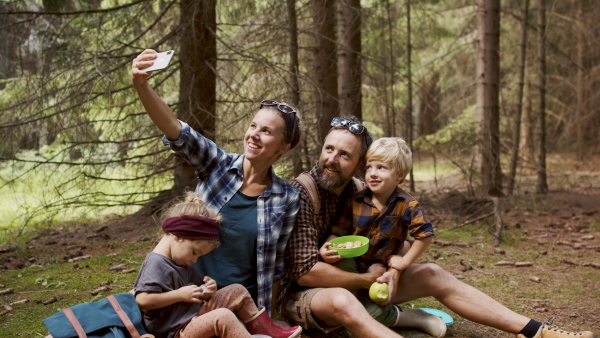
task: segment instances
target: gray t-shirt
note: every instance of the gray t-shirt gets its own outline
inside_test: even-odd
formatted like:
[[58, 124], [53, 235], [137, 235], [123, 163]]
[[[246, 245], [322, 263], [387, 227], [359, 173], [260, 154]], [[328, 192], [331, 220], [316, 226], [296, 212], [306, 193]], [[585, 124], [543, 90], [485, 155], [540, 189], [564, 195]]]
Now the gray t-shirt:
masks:
[[[170, 259], [157, 253], [152, 252], [147, 255], [145, 260], [142, 265], [134, 286], [134, 290], [136, 295], [140, 292], [160, 293], [175, 290], [191, 284], [198, 285], [203, 284], [203, 277], [190, 266], [180, 266], [176, 264]], [[167, 307], [153, 310], [148, 310], [142, 311], [144, 319], [144, 323], [149, 333], [153, 334], [157, 337], [162, 337], [173, 338], [183, 325], [189, 321], [199, 313], [202, 303], [178, 302]]]

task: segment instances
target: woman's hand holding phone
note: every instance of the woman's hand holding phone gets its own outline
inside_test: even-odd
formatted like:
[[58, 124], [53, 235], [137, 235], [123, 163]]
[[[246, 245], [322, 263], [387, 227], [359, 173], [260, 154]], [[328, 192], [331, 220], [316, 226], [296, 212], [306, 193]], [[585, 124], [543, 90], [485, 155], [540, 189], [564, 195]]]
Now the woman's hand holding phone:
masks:
[[168, 66], [175, 52], [173, 50], [159, 53], [152, 49], [146, 49], [133, 60], [132, 67], [132, 81], [135, 86], [143, 84], [151, 74], [152, 71], [163, 69]]

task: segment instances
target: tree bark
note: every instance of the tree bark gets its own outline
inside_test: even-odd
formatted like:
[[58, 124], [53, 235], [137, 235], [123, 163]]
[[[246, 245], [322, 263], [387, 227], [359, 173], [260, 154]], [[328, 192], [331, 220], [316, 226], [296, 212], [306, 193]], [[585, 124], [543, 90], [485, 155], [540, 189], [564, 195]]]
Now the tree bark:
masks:
[[481, 161], [482, 187], [483, 191], [492, 196], [503, 196], [502, 188], [500, 160], [499, 125], [499, 92], [500, 58], [499, 54], [500, 28], [500, 0], [479, 0], [478, 58], [477, 65], [477, 115], [481, 145]]
[[577, 43], [577, 68], [576, 107], [577, 141], [577, 147], [578, 157], [583, 160], [584, 156], [585, 135], [584, 118], [584, 114], [586, 110], [586, 96], [585, 92], [586, 90], [585, 75], [586, 73], [584, 57], [585, 59], [585, 46], [586, 42], [584, 33], [585, 27], [583, 7], [583, 1], [577, 1], [577, 6], [578, 16], [576, 25]]
[[389, 106], [390, 108], [388, 122], [388, 136], [395, 137], [396, 135], [396, 121], [395, 98], [395, 89], [394, 91], [395, 83], [395, 65], [393, 29], [393, 18], [392, 11], [389, 0], [386, 0], [386, 9], [388, 17], [387, 22], [389, 32], [388, 37], [389, 51], [390, 69], [389, 67], [390, 83], [389, 87], [390, 97]]
[[546, 194], [548, 191], [546, 163], [546, 109], [545, 105], [546, 87], [546, 50], [545, 41], [546, 29], [545, 6], [545, 0], [537, 0], [538, 4], [537, 8], [538, 12], [538, 86], [539, 94], [538, 117], [537, 159], [537, 181], [536, 192], [540, 194]]
[[314, 74], [317, 86], [315, 96], [318, 129], [319, 131], [319, 141], [321, 146], [325, 136], [330, 128], [330, 122], [339, 112], [337, 73], [336, 23], [335, 0], [312, 0], [313, 12], [315, 31], [314, 66]]
[[[300, 96], [299, 73], [298, 42], [297, 17], [296, 10], [296, 0], [287, 0], [288, 20], [290, 34], [289, 47], [290, 62], [289, 65], [291, 92], [291, 103], [296, 109], [300, 109]], [[291, 153], [293, 165], [293, 174], [294, 178], [304, 171], [302, 161], [302, 146], [300, 145], [293, 149]]]
[[[411, 13], [410, 0], [406, 0], [406, 16], [407, 22], [406, 26], [407, 32], [407, 83], [408, 91], [407, 122], [407, 142], [411, 150], [413, 150], [413, 107], [412, 96], [413, 96], [411, 58], [412, 56], [411, 31]], [[411, 165], [410, 174], [410, 191], [413, 192], [415, 191], [415, 182], [413, 174], [413, 168]]]
[[[209, 139], [215, 138], [216, 119], [215, 115], [216, 101], [216, 0], [181, 0], [181, 22], [182, 28], [180, 38], [180, 59], [181, 63], [180, 78], [180, 105], [178, 111], [178, 118], [186, 122], [193, 128], [201, 133]], [[194, 190], [197, 180], [194, 169], [182, 159], [177, 156], [175, 167], [175, 183], [173, 189], [174, 194], [179, 195], [187, 189]]]
[[340, 106], [340, 111], [341, 115], [353, 115], [362, 121], [362, 99], [361, 90], [362, 86], [361, 43], [361, 9], [360, 0], [338, 0], [338, 31], [339, 35], [338, 66], [339, 73], [338, 77]]
[[436, 72], [429, 78], [424, 80], [417, 86], [418, 90], [418, 97], [419, 131], [418, 136], [423, 136], [432, 134], [436, 132], [438, 128], [437, 117], [438, 119], [440, 108], [438, 99], [440, 95], [438, 87], [438, 83], [440, 78], [440, 72]]
[[529, 0], [525, 0], [524, 4], [522, 26], [520, 48], [519, 80], [518, 86], [517, 109], [515, 116], [515, 125], [513, 131], [513, 141], [510, 165], [510, 171], [508, 177], [508, 195], [512, 196], [514, 188], [517, 166], [518, 164], [521, 133], [521, 120], [523, 107], [524, 87], [524, 83], [526, 63], [526, 53], [529, 8]]

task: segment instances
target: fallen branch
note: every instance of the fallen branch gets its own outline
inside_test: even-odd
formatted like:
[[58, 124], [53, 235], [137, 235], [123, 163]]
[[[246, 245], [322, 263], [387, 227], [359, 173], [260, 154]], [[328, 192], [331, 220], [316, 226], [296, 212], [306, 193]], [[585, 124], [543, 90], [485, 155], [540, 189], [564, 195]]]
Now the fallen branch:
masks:
[[27, 299], [21, 299], [23, 300], [16, 301], [9, 304], [9, 305], [13, 306], [14, 305], [24, 304], [29, 302], [29, 300]]
[[102, 287], [96, 289], [91, 292], [92, 295], [96, 295], [101, 292], [105, 291], [109, 291], [110, 289], [110, 288], [106, 286], [102, 286]]
[[2, 290], [0, 291], [0, 295], [4, 295], [13, 293], [14, 291], [14, 289], [12, 288], [7, 288], [9, 289]]

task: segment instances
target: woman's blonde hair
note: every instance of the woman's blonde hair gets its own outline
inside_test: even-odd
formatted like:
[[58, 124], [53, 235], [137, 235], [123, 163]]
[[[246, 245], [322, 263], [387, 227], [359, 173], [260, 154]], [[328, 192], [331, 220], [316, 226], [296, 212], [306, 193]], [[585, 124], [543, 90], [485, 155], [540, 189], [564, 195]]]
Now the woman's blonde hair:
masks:
[[400, 173], [406, 176], [412, 167], [412, 152], [405, 140], [399, 137], [386, 137], [375, 140], [369, 148], [365, 156], [365, 161], [374, 160], [387, 163], [391, 166], [394, 173]]

